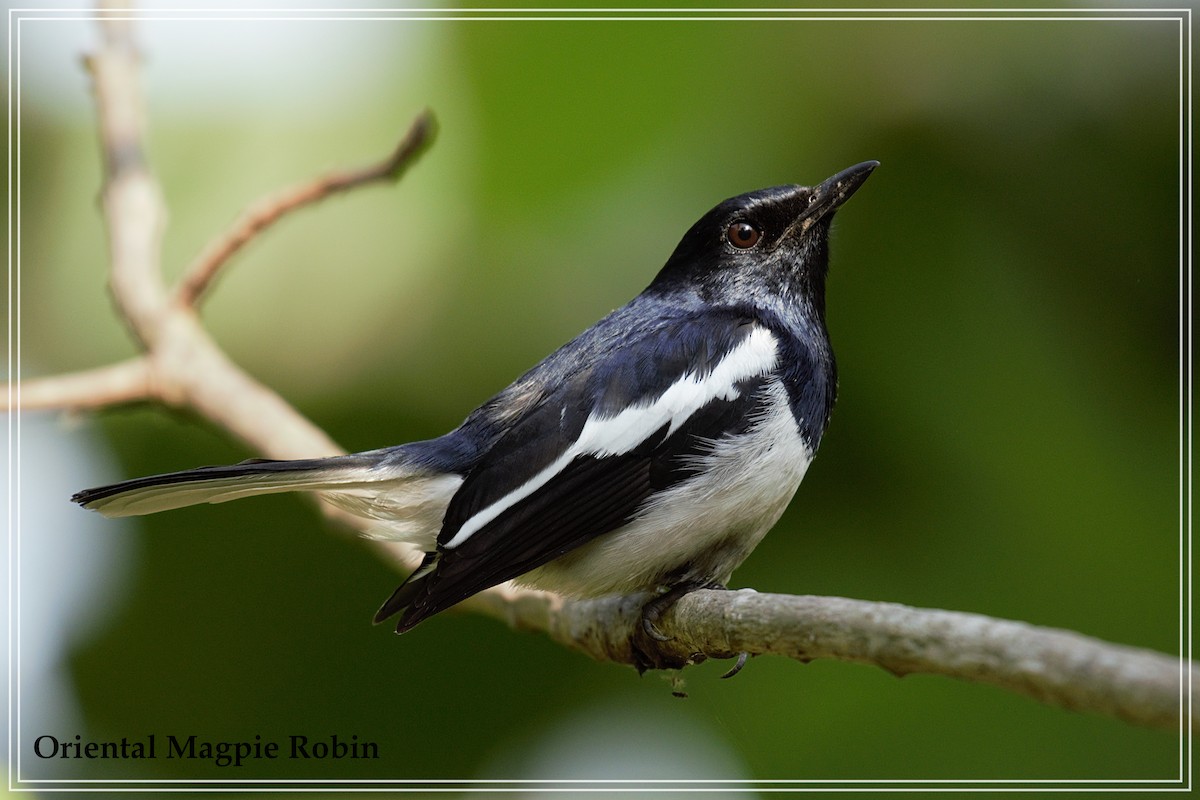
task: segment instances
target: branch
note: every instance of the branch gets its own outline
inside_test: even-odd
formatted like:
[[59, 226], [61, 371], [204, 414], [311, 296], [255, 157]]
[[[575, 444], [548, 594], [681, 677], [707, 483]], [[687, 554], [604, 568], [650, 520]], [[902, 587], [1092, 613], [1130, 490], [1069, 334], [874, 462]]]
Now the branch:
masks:
[[[826, 658], [874, 664], [898, 675], [921, 671], [999, 686], [1061, 707], [1112, 715], [1136, 724], [1177, 730], [1197, 722], [1182, 715], [1192, 704], [1192, 665], [1169, 656], [1106, 643], [1077, 634], [969, 614], [834, 598], [700, 591], [684, 596], [658, 625], [674, 638], [666, 642], [651, 641], [639, 627], [644, 595], [571, 602], [547, 593], [515, 589], [505, 584], [469, 598], [461, 605], [501, 619], [516, 628], [542, 632], [566, 646], [597, 658], [640, 667], [676, 668], [708, 658], [730, 658], [741, 652], [784, 655], [803, 661]], [[337, 192], [399, 176], [430, 138], [430, 115], [422, 113], [390, 158], [365, 169], [328, 175], [256, 204], [198, 257], [173, 293], [166, 290], [159, 261], [165, 207], [144, 155], [144, 114], [138, 82], [138, 62], [126, 20], [102, 18], [103, 46], [89, 62], [96, 90], [105, 173], [102, 203], [110, 240], [110, 286], [117, 311], [146, 353], [143, 357], [87, 372], [35, 380], [21, 386], [23, 408], [97, 408], [142, 397], [192, 410], [265, 456], [275, 458], [320, 457], [343, 452], [329, 437], [276, 394], [234, 365], [201, 327], [192, 307], [235, 252], [288, 212]], [[374, 543], [387, 559], [408, 562], [411, 554], [393, 545]], [[366, 523], [323, 505], [324, 512], [358, 528]]]
[[505, 620], [514, 627], [545, 633], [556, 641], [598, 659], [637, 665], [651, 653], [654, 668], [678, 668], [710, 658], [731, 658], [742, 652], [781, 655], [805, 662], [821, 658], [872, 664], [899, 676], [914, 673], [936, 674], [999, 687], [1062, 708], [1114, 716], [1136, 725], [1180, 731], [1188, 725], [1200, 731], [1197, 721], [1184, 719], [1185, 701], [1196, 702], [1193, 667], [1174, 656], [1109, 643], [1077, 633], [972, 614], [842, 598], [761, 594], [751, 591], [702, 591], [687, 594], [666, 614], [660, 627], [675, 637], [666, 643], [649, 642], [640, 628], [640, 610], [646, 596], [564, 602], [549, 595], [514, 598], [482, 597], [473, 601], [474, 609]]
[[320, 201], [333, 194], [356, 188], [377, 181], [397, 181], [415, 159], [431, 144], [435, 129], [432, 113], [426, 109], [416, 117], [392, 154], [379, 163], [361, 169], [332, 172], [308, 182], [291, 187], [256, 202], [241, 214], [229, 231], [208, 245], [200, 255], [186, 270], [175, 289], [175, 301], [184, 306], [194, 306], [228, 260], [249, 242], [288, 213]]

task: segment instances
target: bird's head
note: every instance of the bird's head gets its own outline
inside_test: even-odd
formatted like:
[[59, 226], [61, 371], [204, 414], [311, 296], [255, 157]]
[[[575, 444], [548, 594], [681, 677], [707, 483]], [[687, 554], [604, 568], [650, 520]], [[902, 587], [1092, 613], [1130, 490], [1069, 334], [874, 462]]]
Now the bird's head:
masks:
[[869, 160], [842, 171], [816, 186], [786, 185], [759, 190], [728, 199], [709, 211], [687, 232], [651, 286], [651, 291], [698, 293], [705, 302], [718, 304], [767, 303], [799, 299], [808, 301], [817, 313], [823, 315], [825, 281], [828, 265], [828, 231], [834, 212], [863, 184], [879, 162]]

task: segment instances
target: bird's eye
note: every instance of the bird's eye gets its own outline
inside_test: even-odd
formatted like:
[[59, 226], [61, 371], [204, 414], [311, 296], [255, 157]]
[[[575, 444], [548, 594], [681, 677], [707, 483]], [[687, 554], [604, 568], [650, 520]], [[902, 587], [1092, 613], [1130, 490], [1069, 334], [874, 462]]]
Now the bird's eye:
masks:
[[729, 227], [726, 233], [728, 241], [735, 247], [742, 249], [748, 249], [753, 247], [761, 240], [761, 231], [753, 225], [745, 221], [735, 221]]

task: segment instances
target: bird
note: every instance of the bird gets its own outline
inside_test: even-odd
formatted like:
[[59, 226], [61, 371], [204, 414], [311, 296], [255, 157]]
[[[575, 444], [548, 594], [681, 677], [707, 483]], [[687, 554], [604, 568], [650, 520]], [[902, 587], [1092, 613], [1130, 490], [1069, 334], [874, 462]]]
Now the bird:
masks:
[[742, 194], [719, 203], [690, 227], [647, 289], [557, 350], [467, 416], [459, 427], [437, 438], [330, 458], [246, 461], [150, 476], [80, 491], [71, 500], [112, 518], [277, 492], [310, 491], [375, 524], [368, 536], [414, 544], [424, 554], [420, 564], [376, 611], [376, 624], [397, 616], [398, 634], [477, 593], [506, 581], [577, 598], [647, 592], [641, 623], [654, 639], [667, 640], [656, 623], [682, 595], [700, 588], [721, 589], [783, 513], [798, 488], [827, 430], [837, 391], [837, 367], [827, 331], [825, 303], [830, 227], [835, 213], [879, 165], [866, 160], [812, 186], [783, 185]]

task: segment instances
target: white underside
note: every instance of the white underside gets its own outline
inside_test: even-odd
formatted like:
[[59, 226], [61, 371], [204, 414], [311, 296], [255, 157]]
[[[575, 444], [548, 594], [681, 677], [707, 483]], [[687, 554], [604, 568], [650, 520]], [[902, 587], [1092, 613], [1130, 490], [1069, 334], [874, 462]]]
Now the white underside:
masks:
[[781, 515], [797, 489], [814, 455], [804, 443], [788, 404], [786, 389], [776, 380], [763, 389], [769, 394], [766, 414], [747, 434], [713, 440], [710, 452], [698, 458], [701, 473], [660, 495], [634, 521], [516, 579], [518, 583], [573, 596], [591, 596], [650, 589], [669, 577], [673, 583], [687, 580], [726, 581], [733, 570], [745, 559]]

